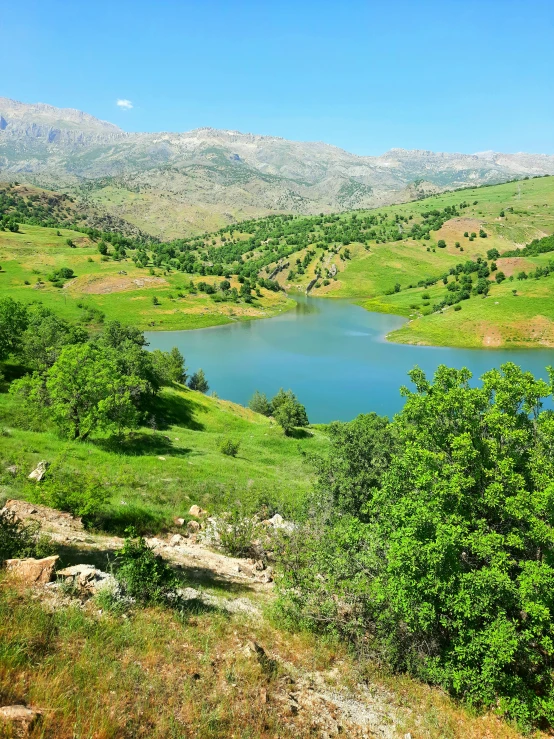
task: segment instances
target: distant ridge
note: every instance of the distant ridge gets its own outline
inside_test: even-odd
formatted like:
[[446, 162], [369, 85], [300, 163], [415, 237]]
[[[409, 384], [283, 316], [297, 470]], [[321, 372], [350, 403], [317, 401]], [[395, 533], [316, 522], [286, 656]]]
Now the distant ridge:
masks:
[[[327, 143], [290, 141], [283, 138], [204, 127], [187, 132], [129, 133], [113, 124], [72, 108], [59, 108], [43, 103], [29, 104], [0, 97], [0, 179], [25, 181], [46, 187], [68, 189], [102, 203], [111, 212], [136, 224], [139, 228], [161, 236], [198, 231], [274, 211], [309, 214], [383, 205], [413, 199], [441, 190], [554, 173], [554, 156], [540, 154], [483, 152], [473, 154], [447, 153], [396, 148], [376, 157], [355, 155]], [[115, 187], [119, 197], [109, 195]]]

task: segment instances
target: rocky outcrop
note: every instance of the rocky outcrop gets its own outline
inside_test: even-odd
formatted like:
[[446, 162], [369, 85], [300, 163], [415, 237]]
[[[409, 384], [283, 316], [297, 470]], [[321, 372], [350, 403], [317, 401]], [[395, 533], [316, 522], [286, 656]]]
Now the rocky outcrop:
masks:
[[27, 585], [43, 584], [51, 581], [58, 561], [59, 557], [57, 555], [40, 559], [29, 558], [23, 559], [8, 559], [5, 563], [6, 570], [10, 578]]
[[117, 582], [113, 576], [90, 565], [84, 564], [79, 564], [62, 569], [56, 573], [58, 580], [62, 582], [70, 588], [83, 594], [93, 594], [102, 589], [108, 588], [114, 591], [117, 587]]

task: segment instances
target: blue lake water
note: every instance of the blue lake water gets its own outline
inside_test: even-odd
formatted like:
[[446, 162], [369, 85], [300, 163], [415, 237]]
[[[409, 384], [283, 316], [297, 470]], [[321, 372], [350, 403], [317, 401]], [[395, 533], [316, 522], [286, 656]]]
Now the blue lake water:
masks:
[[484, 371], [508, 361], [513, 361], [547, 380], [545, 367], [554, 363], [554, 349], [508, 350], [462, 349], [408, 346], [387, 342], [384, 337], [390, 331], [401, 326], [405, 320], [401, 317], [369, 312], [347, 301], [301, 297], [295, 309], [273, 318], [192, 331], [146, 332], [151, 349], [169, 350], [176, 345], [183, 354], [190, 372], [202, 367], [212, 389], [221, 397], [245, 405], [256, 388], [271, 397], [281, 387], [293, 390], [306, 407], [311, 423], [321, 423], [335, 420], [350, 420], [360, 413], [373, 411], [391, 416], [404, 405], [399, 392], [400, 385], [409, 385], [408, 371], [416, 364], [430, 376], [441, 363], [455, 368], [468, 367], [477, 379]]

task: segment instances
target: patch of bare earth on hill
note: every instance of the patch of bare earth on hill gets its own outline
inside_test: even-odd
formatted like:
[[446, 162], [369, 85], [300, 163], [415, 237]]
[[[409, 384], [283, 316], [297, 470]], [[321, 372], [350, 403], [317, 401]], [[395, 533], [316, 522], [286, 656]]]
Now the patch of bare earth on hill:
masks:
[[519, 272], [533, 270], [535, 266], [532, 262], [520, 257], [506, 257], [497, 259], [496, 262], [499, 270], [503, 271], [507, 278]]
[[500, 347], [503, 342], [502, 335], [498, 327], [487, 323], [482, 323], [477, 326], [477, 331], [482, 337], [482, 343], [484, 347], [493, 348]]
[[167, 286], [168, 282], [164, 278], [158, 277], [146, 277], [134, 278], [126, 276], [116, 275], [109, 275], [105, 276], [99, 275], [97, 276], [84, 276], [71, 281], [70, 283], [66, 283], [71, 290], [86, 294], [107, 294], [158, 286]]
[[[460, 242], [467, 249], [470, 245], [467, 240], [463, 235], [466, 231], [470, 234], [473, 232], [477, 234], [482, 226], [482, 222], [477, 219], [471, 218], [454, 218], [445, 222], [441, 228], [436, 232], [435, 237], [438, 240], [442, 239], [446, 242], [448, 252], [457, 254], [459, 250], [454, 245], [456, 241]], [[483, 253], [487, 250], [484, 247]], [[482, 245], [486, 248], [486, 243]]]

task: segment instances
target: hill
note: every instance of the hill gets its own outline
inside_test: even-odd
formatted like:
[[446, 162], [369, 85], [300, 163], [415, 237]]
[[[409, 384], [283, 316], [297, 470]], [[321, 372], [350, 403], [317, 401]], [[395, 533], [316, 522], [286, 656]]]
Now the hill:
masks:
[[[270, 316], [295, 305], [285, 292], [308, 291], [316, 297], [356, 299], [368, 310], [395, 313], [411, 320], [389, 337], [393, 340], [412, 343], [473, 347], [554, 346], [554, 307], [549, 235], [554, 232], [554, 177], [541, 177], [445, 193], [402, 205], [317, 216], [274, 215], [193, 237], [160, 242], [142, 234], [131, 238], [79, 224], [92, 222], [85, 207], [78, 209], [65, 197], [23, 185], [0, 188], [4, 222], [15, 219], [22, 223], [16, 231], [0, 230], [1, 279], [4, 292], [28, 303], [39, 298], [68, 317], [94, 324], [105, 316], [150, 329], [187, 329]], [[74, 271], [70, 279], [57, 279], [54, 273], [64, 267]], [[541, 248], [523, 248], [537, 239]]]
[[204, 128], [182, 133], [131, 133], [79, 111], [40, 104], [26, 104], [0, 97], [0, 176], [5, 180], [17, 180], [57, 189], [62, 187], [148, 233], [166, 239], [209, 230], [273, 212], [307, 214], [326, 213], [364, 207], [374, 207], [418, 198], [425, 194], [468, 185], [497, 182], [518, 177], [554, 173], [554, 156], [486, 152], [468, 155], [394, 149], [378, 157], [358, 156], [324, 143], [288, 141], [280, 138]]

